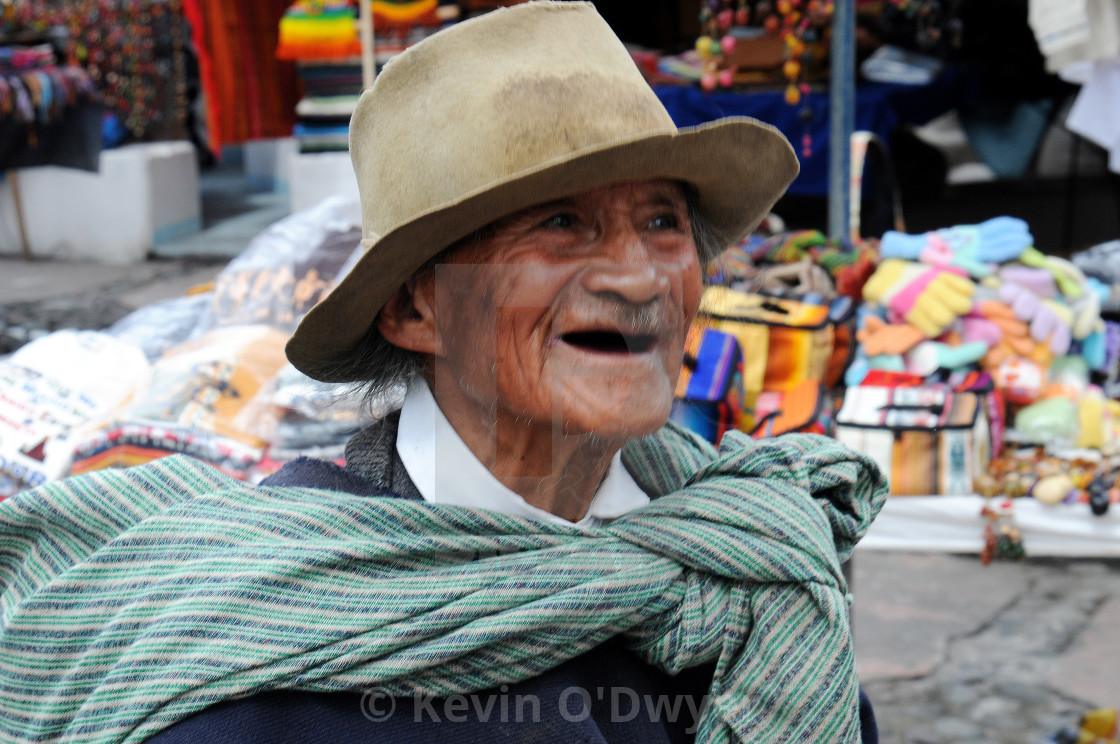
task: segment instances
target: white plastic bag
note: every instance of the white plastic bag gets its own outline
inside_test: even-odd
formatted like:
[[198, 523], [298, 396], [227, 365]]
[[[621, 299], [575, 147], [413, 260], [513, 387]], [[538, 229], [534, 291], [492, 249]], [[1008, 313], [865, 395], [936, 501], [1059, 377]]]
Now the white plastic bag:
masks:
[[0, 498], [27, 488], [38, 486], [68, 474], [75, 437], [109, 420], [130, 400], [143, 394], [150, 380], [151, 368], [141, 348], [101, 332], [61, 330], [27, 344], [0, 364]]

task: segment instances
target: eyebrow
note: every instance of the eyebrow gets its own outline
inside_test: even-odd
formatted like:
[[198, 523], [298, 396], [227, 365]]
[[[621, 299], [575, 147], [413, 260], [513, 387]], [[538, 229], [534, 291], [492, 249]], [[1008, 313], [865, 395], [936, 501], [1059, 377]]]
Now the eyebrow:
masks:
[[687, 200], [683, 192], [679, 190], [675, 190], [668, 186], [664, 188], [659, 188], [655, 194], [651, 198], [651, 202], [659, 205], [670, 206], [676, 208], [687, 208]]
[[[674, 183], [656, 186], [649, 198], [649, 202], [661, 206], [668, 206], [676, 208], [687, 208], [687, 200], [682, 189]], [[547, 211], [559, 208], [576, 206], [578, 196], [573, 196], [533, 205], [520, 210], [509, 217], [514, 218], [520, 215], [526, 215], [541, 211]]]
[[568, 197], [529, 206], [522, 209], [509, 217], [515, 217], [540, 211], [548, 211], [559, 208], [570, 207], [574, 207], [576, 202], [575, 197]]

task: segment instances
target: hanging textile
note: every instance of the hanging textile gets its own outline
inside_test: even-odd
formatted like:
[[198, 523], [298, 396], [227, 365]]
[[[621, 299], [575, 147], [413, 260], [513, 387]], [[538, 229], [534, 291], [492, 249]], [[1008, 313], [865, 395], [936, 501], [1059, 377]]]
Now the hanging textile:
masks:
[[222, 145], [255, 139], [290, 136], [295, 119], [294, 108], [298, 99], [293, 64], [276, 58], [280, 21], [288, 5], [287, 0], [183, 0], [184, 14], [191, 27], [192, 38], [199, 57], [200, 77], [206, 106], [209, 147], [216, 154], [220, 154]]
[[56, 165], [96, 171], [101, 147], [101, 128], [102, 106], [89, 74], [82, 66], [56, 66], [54, 52], [47, 44], [30, 47], [0, 47], [0, 170], [41, 165]]
[[437, 0], [371, 0], [375, 26], [382, 28], [389, 26], [438, 25], [440, 21], [437, 12]]

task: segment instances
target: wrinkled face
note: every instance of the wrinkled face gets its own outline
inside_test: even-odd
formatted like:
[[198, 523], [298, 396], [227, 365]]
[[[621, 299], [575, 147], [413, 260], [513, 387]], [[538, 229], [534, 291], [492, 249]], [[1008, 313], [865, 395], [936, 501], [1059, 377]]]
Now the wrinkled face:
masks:
[[456, 249], [430, 276], [430, 285], [415, 290], [431, 293], [434, 324], [433, 348], [436, 397], [444, 411], [456, 405], [475, 410], [485, 421], [503, 420], [575, 434], [594, 434], [607, 439], [629, 439], [656, 431], [667, 419], [680, 366], [686, 332], [701, 300], [701, 270], [681, 186], [668, 180], [617, 184], [518, 212], [492, 225], [478, 242]]

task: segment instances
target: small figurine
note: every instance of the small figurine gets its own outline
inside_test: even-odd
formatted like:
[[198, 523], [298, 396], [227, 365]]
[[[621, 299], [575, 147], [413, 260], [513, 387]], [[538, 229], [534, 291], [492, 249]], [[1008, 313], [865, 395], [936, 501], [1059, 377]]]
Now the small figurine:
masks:
[[994, 560], [1021, 560], [1025, 558], [1025, 551], [1020, 530], [1014, 523], [1013, 504], [1012, 500], [1004, 500], [994, 507], [987, 503], [981, 508], [981, 516], [985, 518], [984, 543], [980, 556], [982, 564], [987, 565]]

